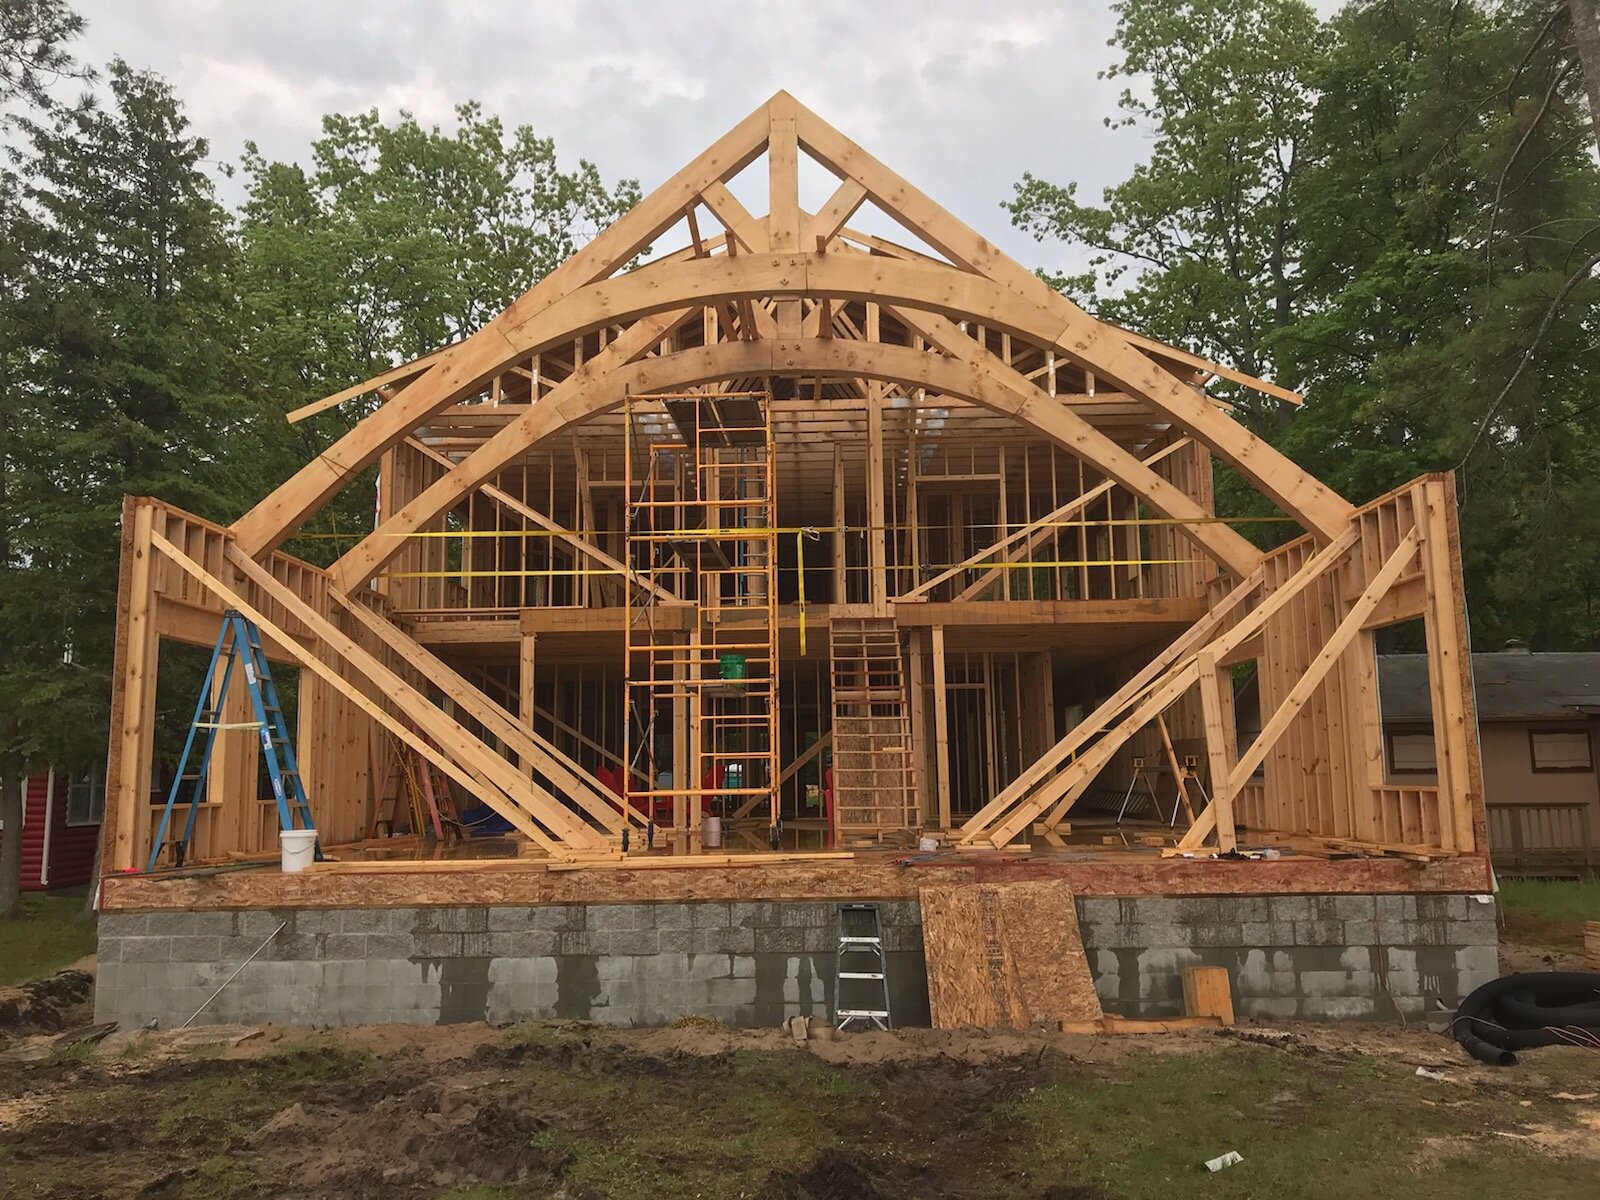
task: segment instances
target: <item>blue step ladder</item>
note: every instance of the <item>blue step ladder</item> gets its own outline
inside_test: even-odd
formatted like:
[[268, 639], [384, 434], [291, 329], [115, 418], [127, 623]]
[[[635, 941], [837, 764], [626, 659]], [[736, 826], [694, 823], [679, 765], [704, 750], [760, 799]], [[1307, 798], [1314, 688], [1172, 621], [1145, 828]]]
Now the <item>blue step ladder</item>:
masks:
[[[251, 728], [258, 732], [282, 830], [314, 830], [314, 823], [275, 684], [257, 626], [237, 610], [226, 610], [180, 759], [153, 842], [147, 868], [152, 873], [166, 844], [174, 810], [186, 783], [192, 783], [182, 837], [173, 841], [173, 865], [181, 868], [189, 852], [218, 732]], [[240, 665], [252, 704], [254, 721], [229, 723], [220, 720], [236, 663]], [[188, 766], [194, 758], [197, 739], [202, 740], [197, 767], [191, 774]], [[323, 860], [319, 838], [314, 858]]]

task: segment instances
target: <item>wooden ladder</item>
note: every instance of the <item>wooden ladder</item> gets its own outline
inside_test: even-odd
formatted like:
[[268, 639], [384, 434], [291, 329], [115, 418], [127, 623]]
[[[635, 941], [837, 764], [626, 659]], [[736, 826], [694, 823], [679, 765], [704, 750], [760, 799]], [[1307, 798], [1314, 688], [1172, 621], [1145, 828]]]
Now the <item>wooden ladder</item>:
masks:
[[894, 618], [839, 616], [829, 622], [832, 677], [834, 824], [841, 834], [880, 836], [914, 827], [918, 823], [913, 763], [900, 634]]

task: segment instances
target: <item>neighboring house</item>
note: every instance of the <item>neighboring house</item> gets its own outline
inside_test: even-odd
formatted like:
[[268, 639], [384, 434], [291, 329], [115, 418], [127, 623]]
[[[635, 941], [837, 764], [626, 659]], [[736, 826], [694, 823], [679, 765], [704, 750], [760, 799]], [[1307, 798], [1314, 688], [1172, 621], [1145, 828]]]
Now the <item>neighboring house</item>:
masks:
[[[1600, 653], [1537, 653], [1515, 648], [1503, 652], [1472, 654], [1492, 861], [1504, 873], [1571, 874], [1600, 868], [1600, 775], [1595, 747], [1600, 743]], [[1435, 764], [1425, 655], [1405, 654], [1378, 657], [1386, 771], [1392, 783], [1429, 785], [1435, 780]]]
[[[99, 769], [76, 777], [52, 770], [17, 780], [5, 780], [3, 786], [23, 789], [22, 850], [22, 890], [33, 891], [67, 887], [89, 883], [93, 872], [96, 845], [99, 835], [105, 795], [103, 772]], [[0, 829], [0, 838], [12, 836], [11, 830]]]

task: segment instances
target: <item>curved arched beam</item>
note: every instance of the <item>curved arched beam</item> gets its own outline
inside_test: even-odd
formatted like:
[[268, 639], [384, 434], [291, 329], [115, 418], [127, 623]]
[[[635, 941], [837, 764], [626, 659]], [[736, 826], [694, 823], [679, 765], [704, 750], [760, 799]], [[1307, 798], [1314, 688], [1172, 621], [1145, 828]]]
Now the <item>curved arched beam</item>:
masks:
[[[494, 334], [492, 346], [475, 337], [446, 357], [355, 430], [382, 419], [365, 446], [372, 456], [447, 405], [474, 394], [499, 372], [535, 351], [602, 327], [633, 322], [663, 311], [774, 296], [858, 300], [938, 313], [957, 321], [974, 321], [1057, 350], [1076, 364], [1157, 409], [1184, 432], [1202, 442], [1306, 528], [1330, 539], [1345, 527], [1353, 510], [1346, 501], [1171, 375], [1115, 331], [1069, 305], [1070, 313], [1037, 303], [992, 280], [937, 263], [848, 254], [767, 254], [667, 262], [589, 284], [534, 311], [514, 304], [482, 332]], [[271, 498], [234, 527], [246, 550], [259, 543], [246, 537], [275, 526], [255, 519]], [[365, 461], [346, 465], [357, 471]]]
[[1152, 406], [1223, 459], [1305, 527], [1329, 539], [1343, 530], [1354, 511], [1348, 502], [1215, 407], [1110, 328], [1046, 289], [1046, 296], [1060, 304], [1038, 302], [999, 282], [937, 263], [848, 254], [767, 254], [678, 262], [599, 281], [549, 306], [533, 318], [495, 324], [519, 356], [558, 337], [571, 338], [579, 331], [627, 322], [660, 309], [760, 297], [801, 297], [866, 301], [935, 312], [957, 321], [974, 321], [1057, 350], [1078, 366]]
[[[561, 301], [610, 275], [694, 207], [723, 192], [719, 187], [766, 150], [769, 154], [772, 246], [783, 253], [824, 245], [865, 198], [958, 266], [926, 261], [944, 279], [983, 279], [1000, 286], [1033, 320], [1009, 321], [997, 310], [985, 316], [935, 292], [880, 297], [964, 320], [974, 318], [1053, 347], [1071, 360], [1157, 407], [1235, 468], [1305, 526], [1332, 537], [1354, 511], [1343, 499], [1219, 413], [1197, 413], [1197, 398], [1142, 351], [1134, 338], [1089, 316], [790, 96], [780, 91], [477, 333], [442, 354], [418, 377], [233, 525], [236, 543], [255, 556], [281, 543], [353, 475], [450, 404], [475, 394], [521, 355], [535, 351], [528, 328], [536, 325], [552, 343], [563, 339], [542, 316]], [[810, 222], [798, 207], [798, 152], [808, 155], [842, 180], [839, 191]], [[661, 284], [670, 265], [659, 261], [629, 274], [632, 287], [648, 290]], [[794, 288], [772, 297], [792, 321]], [[682, 296], [683, 304], [717, 303], [716, 295]], [[741, 258], [740, 269], [769, 256], [757, 252]], [[812, 295], [825, 296], [816, 272], [811, 272]], [[704, 253], [696, 233], [694, 253]]]
[[985, 365], [911, 347], [828, 338], [788, 342], [772, 340], [723, 343], [641, 360], [583, 381], [563, 395], [564, 386], [528, 408], [384, 522], [330, 568], [334, 585], [350, 591], [359, 587], [402, 549], [407, 537], [461, 501], [545, 437], [621, 405], [626, 395], [675, 390], [729, 378], [804, 373], [861, 377], [913, 387], [964, 400], [1011, 416], [1099, 469], [1166, 517], [1188, 523], [1177, 527], [1199, 547], [1238, 575], [1248, 574], [1260, 559], [1257, 551], [1234, 531], [1219, 523], [1194, 500], [1058, 400], [1029, 385], [1020, 388]]
[[[1052, 347], [1082, 367], [1162, 412], [1173, 424], [1207, 446], [1305, 527], [1329, 539], [1347, 526], [1351, 507], [1341, 497], [1214, 407], [1207, 398], [1191, 390], [1108, 327], [1076, 310], [1063, 315], [991, 280], [936, 263], [847, 254], [768, 254], [676, 261], [592, 283], [530, 315], [511, 307], [490, 326], [501, 340], [499, 355], [476, 366], [441, 364], [447, 383], [434, 385], [432, 371], [401, 393], [409, 399], [415, 388], [431, 411], [473, 393], [506, 366], [542, 347], [602, 327], [633, 322], [666, 310], [690, 309], [723, 301], [779, 296], [861, 300], [938, 313], [958, 321], [973, 321]], [[533, 407], [560, 401], [554, 391]]]

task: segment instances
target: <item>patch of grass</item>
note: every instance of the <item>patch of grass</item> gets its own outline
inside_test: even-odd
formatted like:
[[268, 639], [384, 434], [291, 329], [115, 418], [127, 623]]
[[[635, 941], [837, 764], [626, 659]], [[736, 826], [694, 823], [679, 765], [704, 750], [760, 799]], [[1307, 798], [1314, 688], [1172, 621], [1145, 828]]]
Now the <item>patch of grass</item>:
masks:
[[1512, 939], [1564, 950], [1580, 950], [1582, 945], [1584, 921], [1600, 919], [1600, 879], [1591, 878], [1586, 880], [1509, 879], [1501, 882], [1500, 895], [1507, 936]]
[[[1553, 1100], [1551, 1093], [1592, 1079], [1592, 1061], [1579, 1051], [1541, 1051], [1536, 1076], [1508, 1072], [1491, 1087], [1416, 1079], [1412, 1055], [1301, 1052], [1216, 1040], [1157, 1050], [1133, 1046], [1108, 1061], [1076, 1061], [1053, 1053], [968, 1067], [949, 1059], [845, 1068], [792, 1049], [661, 1056], [628, 1052], [628, 1034], [585, 1027], [525, 1031], [534, 1050], [419, 1068], [405, 1053], [381, 1058], [335, 1045], [224, 1063], [179, 1061], [138, 1072], [77, 1071], [56, 1090], [39, 1124], [0, 1129], [0, 1176], [20, 1194], [129, 1194], [127, 1183], [182, 1169], [181, 1197], [296, 1195], [325, 1200], [350, 1193], [343, 1177], [301, 1188], [294, 1153], [306, 1137], [325, 1136], [351, 1172], [376, 1174], [395, 1160], [394, 1123], [425, 1133], [435, 1109], [446, 1116], [464, 1101], [484, 1110], [443, 1137], [473, 1140], [460, 1168], [537, 1148], [515, 1181], [485, 1171], [443, 1194], [451, 1200], [500, 1200], [531, 1195], [676, 1198], [799, 1194], [788, 1184], [832, 1161], [865, 1170], [886, 1194], [1014, 1200], [1043, 1195], [1146, 1200], [1272, 1197], [1276, 1200], [1420, 1200], [1489, 1195], [1501, 1200], [1593, 1200], [1595, 1150], [1572, 1148], [1591, 1109]], [[315, 1114], [317, 1132], [261, 1141], [252, 1136], [273, 1114], [298, 1100]], [[1199, 1164], [1232, 1148], [1244, 1156], [1242, 1164], [1209, 1176]], [[839, 1181], [825, 1172], [805, 1185], [808, 1195]], [[1419, 1037], [1414, 1046], [1431, 1055], [1439, 1048]], [[416, 1179], [395, 1195], [421, 1195]]]
[[[1009, 1114], [1029, 1132], [1045, 1174], [1095, 1184], [1117, 1200], [1163, 1200], [1188, 1190], [1209, 1197], [1273, 1196], [1275, 1200], [1345, 1200], [1348, 1196], [1417, 1197], [1434, 1196], [1577, 1197], [1590, 1195], [1576, 1166], [1494, 1135], [1532, 1120], [1562, 1122], [1571, 1119], [1552, 1105], [1520, 1112], [1512, 1099], [1462, 1090], [1445, 1095], [1420, 1088], [1394, 1064], [1362, 1059], [1329, 1062], [1262, 1048], [1234, 1046], [1187, 1055], [1130, 1059], [1111, 1083], [1055, 1083], [1014, 1103]], [[1237, 1149], [1245, 1161], [1212, 1177], [1201, 1169], [1203, 1161]]]
[[93, 1056], [97, 1044], [93, 1041], [84, 1040], [52, 1048], [48, 1061], [53, 1065], [88, 1062]]
[[22, 900], [22, 917], [13, 921], [0, 921], [0, 985], [16, 985], [48, 976], [95, 951], [96, 929], [93, 919], [84, 913], [86, 889], [78, 888], [58, 892], [25, 894]]
[[141, 1031], [123, 1046], [120, 1056], [123, 1060], [132, 1063], [139, 1063], [149, 1060], [155, 1053], [159, 1045], [159, 1040], [147, 1033]]
[[216, 1155], [199, 1163], [194, 1179], [183, 1190], [184, 1200], [228, 1200], [250, 1193], [260, 1181], [255, 1172], [230, 1155]]

